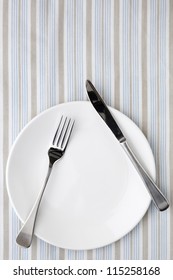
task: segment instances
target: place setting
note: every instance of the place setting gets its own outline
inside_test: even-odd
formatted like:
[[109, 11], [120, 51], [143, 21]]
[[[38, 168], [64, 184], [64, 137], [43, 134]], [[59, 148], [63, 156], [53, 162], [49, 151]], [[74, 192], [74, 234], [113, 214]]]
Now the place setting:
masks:
[[78, 101], [63, 103], [51, 108], [34, 117], [19, 134], [10, 152], [7, 164], [6, 173], [7, 189], [11, 204], [22, 223], [21, 229], [16, 237], [17, 244], [26, 248], [32, 246], [33, 235], [57, 247], [76, 250], [85, 250], [97, 248], [107, 245], [120, 239], [133, 229], [142, 219], [152, 202], [159, 211], [165, 211], [169, 206], [169, 202], [155, 182], [156, 178], [155, 160], [149, 144], [143, 133], [133, 121], [119, 111], [106, 104], [90, 80], [86, 80], [86, 92], [89, 101]]

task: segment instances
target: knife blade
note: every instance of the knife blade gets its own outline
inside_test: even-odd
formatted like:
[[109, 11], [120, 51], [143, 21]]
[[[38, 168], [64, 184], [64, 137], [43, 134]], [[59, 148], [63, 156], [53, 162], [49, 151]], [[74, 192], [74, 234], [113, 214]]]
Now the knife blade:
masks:
[[102, 118], [106, 123], [116, 137], [120, 143], [126, 140], [121, 130], [115, 121], [112, 115], [107, 107], [105, 103], [93, 85], [88, 79], [86, 82], [86, 87], [88, 94], [88, 96], [92, 104], [96, 110]]
[[91, 82], [92, 81], [87, 80], [86, 83], [86, 88], [88, 95], [90, 101], [93, 106], [97, 112], [111, 130], [112, 132], [119, 142], [121, 146], [126, 153], [128, 157], [131, 161], [133, 165], [143, 181], [151, 197], [157, 208], [161, 211], [162, 211], [166, 210], [169, 206], [169, 204], [166, 198], [157, 186], [153, 180], [141, 164], [132, 150], [128, 144], [126, 138], [111, 113], [109, 109], [94, 86]]

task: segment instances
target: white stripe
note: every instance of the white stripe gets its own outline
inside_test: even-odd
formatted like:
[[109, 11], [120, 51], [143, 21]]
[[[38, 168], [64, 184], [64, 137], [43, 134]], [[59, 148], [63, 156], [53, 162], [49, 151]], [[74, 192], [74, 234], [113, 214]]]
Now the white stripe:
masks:
[[102, 56], [103, 52], [102, 37], [102, 27], [101, 29], [102, 20], [101, 22], [102, 16], [103, 2], [98, 0], [96, 0], [95, 11], [95, 45], [94, 43], [95, 49], [95, 66], [94, 64], [95, 70], [95, 83], [97, 87], [99, 92], [102, 93], [102, 88], [101, 86], [102, 82], [103, 64], [103, 60]]
[[57, 66], [57, 62], [56, 64], [57, 58], [57, 52], [54, 50], [57, 50], [57, 35], [56, 28], [57, 24], [56, 9], [56, 4], [57, 2], [53, 0], [49, 1], [51, 2], [48, 2], [49, 7], [48, 20], [48, 67], [48, 94], [50, 101], [50, 106], [56, 105], [57, 103], [57, 93], [56, 95], [57, 89], [56, 72]]
[[[37, 69], [37, 87], [37, 113], [39, 113], [41, 109], [40, 108], [39, 94], [40, 90], [40, 79], [39, 81], [40, 73], [40, 65], [39, 61], [40, 57], [39, 51], [40, 47], [40, 42], [39, 38], [40, 28], [39, 24], [40, 16], [39, 5], [40, 7], [40, 1], [36, 1], [36, 39], [37, 37], [36, 52], [37, 53], [36, 55], [37, 63], [36, 61]], [[40, 243], [38, 238], [37, 241], [37, 258], [40, 259]]]
[[[57, 68], [58, 63], [57, 58], [57, 52], [54, 50], [58, 51], [57, 46], [57, 35], [58, 35], [56, 31], [57, 24], [57, 20], [58, 20], [56, 16], [57, 10], [57, 6], [59, 6], [55, 4], [58, 2], [52, 0], [48, 2], [49, 7], [47, 12], [48, 14], [48, 20], [47, 24], [48, 26], [48, 39], [47, 37], [48, 45], [48, 51], [47, 49], [48, 55], [48, 65], [47, 63], [48, 71], [48, 91], [49, 105], [52, 106], [57, 104], [57, 82], [56, 77], [57, 77], [56, 73], [58, 66]], [[47, 250], [49, 250], [49, 258], [52, 259], [56, 259], [57, 255], [57, 248], [51, 245], [47, 246]]]
[[[170, 80], [169, 71], [169, 23], [170, 17], [169, 13], [170, 9], [169, 1], [167, 1], [166, 10], [166, 48], [167, 46], [166, 53], [166, 66], [167, 64], [166, 71], [166, 91], [167, 95], [166, 114], [166, 120], [168, 120], [167, 123], [167, 128], [166, 143], [167, 150], [166, 151], [166, 164], [168, 168], [166, 170], [167, 186], [167, 195], [170, 202], [171, 185], [170, 184], [170, 153], [171, 149], [170, 144], [170, 123], [169, 99], [169, 78]], [[167, 244], [168, 248], [167, 253], [167, 258], [169, 261], [170, 257], [171, 250], [170, 245], [170, 221], [170, 207], [167, 211], [167, 221], [168, 219], [167, 228]]]
[[[165, 120], [167, 124], [167, 132], [165, 136], [166, 146], [165, 157], [166, 155], [166, 168], [165, 175], [167, 179], [167, 195], [169, 199], [170, 197], [170, 184], [169, 180], [170, 176], [170, 171], [169, 164], [170, 166], [169, 155], [170, 148], [169, 144], [170, 144], [169, 140], [170, 130], [169, 132], [170, 125], [169, 121], [166, 121], [170, 119], [169, 102], [169, 7], [169, 1], [166, 1], [166, 19], [165, 17], [166, 23], [166, 49], [165, 53], [166, 57], [166, 96], [167, 94], [166, 103], [166, 120]], [[167, 254], [166, 258], [169, 259], [170, 259], [170, 209], [166, 212], [167, 218]]]
[[95, 8], [96, 10], [95, 5], [96, 4], [95, 1], [92, 1], [91, 11], [92, 15], [92, 25], [91, 29], [92, 35], [91, 33], [92, 41], [92, 80], [95, 85], [95, 74], [96, 76], [95, 71]]
[[[149, 133], [148, 133], [150, 141], [151, 147], [155, 156], [156, 162], [158, 164], [157, 153], [157, 127], [156, 123], [157, 105], [157, 81], [155, 77], [157, 77], [157, 47], [158, 49], [157, 42], [157, 32], [156, 34], [157, 26], [156, 1], [148, 2], [149, 15], [149, 19], [150, 27], [148, 35], [149, 39], [149, 62], [148, 81], [150, 81], [148, 92], [148, 110], [149, 116], [148, 114], [149, 126], [148, 124]], [[149, 213], [149, 242], [150, 240], [149, 247], [149, 259], [158, 259], [158, 247], [159, 243], [158, 236], [158, 212], [152, 202]]]
[[[131, 13], [132, 11], [131, 18], [131, 22], [132, 26], [131, 28], [132, 32], [131, 37], [131, 55], [132, 59], [131, 63], [132, 91], [132, 117], [139, 125], [139, 120], [141, 119], [141, 115], [142, 109], [140, 105], [141, 105], [142, 94], [141, 89], [141, 77], [142, 71], [138, 71], [141, 70], [141, 58], [140, 60], [141, 51], [140, 53], [141, 45], [139, 42], [139, 38], [141, 38], [141, 33], [139, 33], [139, 31], [141, 32], [141, 1], [138, 2], [135, 0], [133, 2], [132, 0]], [[141, 226], [140, 222], [132, 232], [133, 239], [132, 258], [133, 259], [137, 259], [142, 258], [142, 256], [138, 254], [142, 254], [142, 250], [140, 250], [142, 243], [141, 232], [142, 234]]]
[[[11, 80], [11, 26], [12, 10], [12, 3], [10, 0], [8, 4], [9, 5], [9, 9], [8, 24], [8, 64], [9, 82], [8, 86], [9, 90], [9, 94], [10, 93], [8, 97], [9, 97], [9, 129], [8, 133], [9, 137], [9, 148], [11, 147], [12, 141], [12, 132], [11, 128], [12, 120], [12, 110], [11, 112], [12, 104], [11, 95], [12, 89]], [[11, 204], [9, 204], [9, 240], [9, 259], [12, 259], [12, 250], [11, 252], [12, 244], [11, 227]]]
[[[139, 94], [140, 97], [139, 102], [139, 126], [142, 127], [142, 0], [139, 0], [138, 3], [139, 8], [138, 9], [138, 13], [139, 15], [138, 20], [140, 24], [138, 26], [138, 51], [139, 55], [138, 58], [139, 64], [138, 62], [139, 70], [138, 68], [139, 72]], [[141, 245], [142, 247], [142, 242]], [[141, 256], [142, 258], [142, 255]]]
[[[57, 1], [54, 1], [54, 5], [55, 13], [54, 18], [55, 16], [55, 23], [54, 21], [55, 27], [54, 25], [55, 33], [54, 35], [55, 39], [54, 37], [55, 43], [55, 47], [54, 51], [55, 55], [55, 63], [54, 61], [55, 67], [55, 82], [56, 86], [54, 90], [55, 91], [54, 94], [55, 94], [54, 103], [57, 103], [53, 105], [55, 105], [59, 103], [59, 99], [58, 88], [59, 88], [58, 86], [61, 81], [59, 81], [59, 77], [58, 60], [58, 54], [59, 50], [58, 48], [60, 47], [58, 43], [58, 28], [57, 30], [58, 24], [58, 17], [57, 17], [59, 10], [59, 6]], [[63, 33], [63, 30], [62, 31]]]
[[[13, 253], [12, 246], [13, 242], [12, 241], [12, 208], [10, 203], [9, 208], [9, 258], [12, 259], [13, 257]], [[12, 125], [12, 121], [13, 117], [12, 116], [12, 109], [11, 111], [12, 105], [12, 96], [13, 95], [9, 94], [9, 135], [10, 145], [13, 141], [12, 140], [12, 128], [11, 130]], [[8, 41], [9, 47], [9, 56], [11, 59], [11, 31], [12, 33], [11, 26], [11, 22], [12, 16], [14, 12], [14, 10], [12, 7], [12, 3], [10, 0], [9, 5], [9, 12], [10, 10], [9, 17], [9, 37]], [[11, 60], [10, 58], [9, 61], [9, 73], [10, 77], [9, 81], [12, 81]], [[12, 90], [12, 83], [9, 82], [9, 91], [11, 94]]]
[[47, 32], [47, 25], [48, 27], [47, 20], [47, 13], [48, 15], [47, 6], [47, 1], [42, 2], [44, 3], [43, 8], [44, 20], [43, 24], [44, 24], [44, 56], [43, 61], [44, 59], [44, 70], [43, 74], [44, 86], [44, 102], [42, 110], [44, 110], [51, 106], [50, 105], [50, 104], [48, 96], [48, 65], [47, 60], [48, 48], [48, 44], [47, 39], [48, 41]]
[[75, 52], [76, 58], [76, 77], [77, 75], [76, 84], [76, 97], [78, 100], [82, 100], [85, 92], [83, 91], [84, 89], [84, 82], [83, 69], [85, 69], [84, 65], [83, 54], [83, 45], [84, 47], [83, 40], [84, 29], [83, 18], [84, 20], [83, 11], [83, 1], [79, 0], [77, 1], [76, 2], [76, 24], [74, 27], [75, 30], [76, 28], [76, 54]]
[[[59, 99], [61, 92], [59, 92], [59, 88], [58, 84], [59, 86], [61, 82], [60, 80], [59, 73], [59, 66], [58, 68], [59, 62], [59, 50], [61, 46], [60, 45], [58, 41], [58, 28], [59, 20], [58, 22], [59, 9], [59, 5], [56, 0], [55, 3], [56, 1], [55, 6], [56, 11], [55, 14], [55, 30], [56, 36], [55, 34], [56, 42], [55, 40], [56, 50], [55, 48], [56, 56], [56, 81], [57, 85], [56, 89], [57, 93], [57, 104], [61, 101]], [[64, 30], [62, 30], [63, 35], [64, 34]], [[62, 10], [61, 12], [63, 12]]]
[[86, 39], [87, 41], [86, 34], [86, 16], [87, 18], [86, 11], [86, 1], [88, 0], [83, 0], [83, 12], [82, 10], [83, 14], [83, 35], [84, 33], [83, 40], [83, 79], [82, 81], [83, 85], [81, 90], [83, 91], [83, 100], [86, 100], [87, 99], [87, 95], [85, 93], [86, 91], [85, 86], [85, 82], [87, 78], [86, 65], [87, 67], [86, 54]]
[[[129, 2], [125, 1], [120, 1], [120, 109], [124, 112], [129, 113], [130, 83], [129, 79], [130, 67], [129, 60], [130, 54], [129, 49], [130, 51], [129, 44], [129, 37], [128, 33], [130, 24], [129, 17]], [[129, 259], [131, 254], [131, 249], [130, 245], [131, 233], [130, 233], [125, 236], [125, 237], [121, 239], [120, 250], [122, 259]]]
[[22, 126], [23, 128], [26, 124], [28, 120], [28, 73], [27, 75], [28, 69], [28, 57], [27, 53], [28, 47], [28, 41], [26, 37], [27, 33], [28, 33], [27, 26], [28, 26], [26, 21], [28, 16], [28, 14], [26, 17], [27, 12], [26, 1], [22, 1], [21, 5], [20, 6], [20, 35], [19, 33], [20, 39], [20, 61], [21, 65], [18, 67], [20, 67], [20, 71], [21, 85], [20, 84], [21, 92], [21, 109], [20, 107], [21, 113], [21, 120]]
[[[116, 93], [115, 90], [114, 86], [115, 74], [115, 67], [114, 63], [115, 59], [114, 54], [114, 48], [116, 48], [116, 46], [114, 44], [115, 40], [114, 35], [114, 15], [115, 17], [114, 12], [114, 0], [111, 0], [111, 62], [112, 60], [111, 67], [111, 90], [110, 88], [111, 94], [111, 98], [110, 102], [111, 104], [115, 104], [115, 95], [117, 95], [120, 93]], [[112, 247], [115, 248], [115, 246]]]
[[[120, 65], [119, 63], [120, 67], [120, 87], [119, 85], [120, 89], [120, 110], [122, 110], [122, 98], [121, 98], [123, 90], [122, 85], [122, 56], [123, 55], [122, 52], [122, 25], [123, 27], [122, 23], [123, 19], [122, 18], [122, 11], [123, 7], [122, 5], [122, 1], [120, 1], [119, 4], [119, 49]], [[123, 259], [123, 239], [120, 239], [120, 259]]]
[[[11, 37], [14, 39], [10, 42], [14, 45], [9, 44], [10, 47], [9, 52], [12, 52], [12, 55], [10, 63], [12, 66], [10, 74], [13, 76], [11, 76], [12, 88], [12, 95], [10, 100], [9, 101], [10, 107], [10, 111], [11, 119], [10, 117], [11, 122], [10, 125], [12, 132], [11, 136], [12, 136], [11, 142], [12, 140], [12, 143], [15, 139], [19, 131], [19, 121], [18, 100], [19, 97], [18, 92], [19, 88], [18, 79], [18, 51], [17, 53], [18, 47], [18, 20], [17, 22], [18, 14], [18, 2], [14, 3], [13, 1], [12, 4], [10, 11], [11, 11], [11, 18], [13, 21], [9, 28], [10, 28], [10, 32], [9, 37], [13, 36]], [[9, 250], [10, 250], [9, 254], [10, 258], [14, 259], [18, 259], [19, 249], [15, 242], [15, 237], [17, 233], [18, 229], [18, 220], [15, 213], [13, 209], [9, 205], [9, 239], [10, 237], [9, 244]]]
[[[20, 6], [20, 35], [19, 33], [20, 39], [20, 63], [19, 68], [20, 66], [21, 90], [21, 109], [20, 107], [21, 113], [21, 121], [22, 127], [24, 127], [28, 121], [28, 114], [29, 116], [28, 109], [28, 86], [29, 82], [28, 78], [29, 78], [28, 72], [29, 66], [28, 68], [28, 63], [30, 60], [28, 57], [29, 52], [28, 45], [28, 39], [30, 39], [28, 35], [28, 20], [30, 13], [28, 13], [28, 4], [29, 2], [25, 0], [24, 2], [23, 0]], [[28, 259], [28, 254], [31, 250], [26, 250], [22, 248], [21, 249], [21, 258], [24, 259]]]
[[[169, 118], [169, 110], [165, 109], [170, 107], [168, 102], [169, 96], [169, 91], [167, 91], [167, 86], [168, 82], [167, 75], [167, 69], [169, 69], [167, 63], [166, 54], [168, 51], [168, 47], [167, 43], [166, 36], [168, 29], [166, 18], [167, 13], [166, 12], [167, 6], [165, 1], [160, 1], [160, 19], [159, 32], [160, 36], [159, 40], [160, 52], [160, 75], [159, 79], [160, 83], [160, 113], [162, 117], [160, 121], [160, 179], [161, 189], [166, 193], [167, 186], [169, 177], [166, 176], [167, 170], [167, 165], [169, 157], [168, 158], [167, 148], [169, 144], [166, 140], [167, 129], [168, 123], [166, 120]], [[167, 211], [161, 215], [160, 241], [161, 253], [160, 259], [164, 259], [168, 257], [167, 256], [169, 249], [167, 241], [167, 230], [168, 220]], [[169, 134], [168, 137], [169, 140]], [[166, 83], [167, 80], [167, 85]]]
[[40, 78], [39, 80], [40, 74], [40, 50], [39, 52], [40, 48], [40, 42], [39, 38], [40, 30], [40, 23], [39, 25], [40, 17], [40, 3], [42, 2], [38, 1], [36, 3], [36, 32], [37, 42], [36, 46], [37, 52], [37, 57], [36, 55], [37, 59], [37, 113], [41, 111], [40, 104], [39, 96], [40, 88]]
[[120, 1], [119, 4], [119, 49], [120, 65], [120, 107], [122, 111], [122, 101], [123, 85], [122, 87], [123, 81], [123, 75], [122, 70], [123, 72], [123, 68], [122, 65], [123, 67], [122, 60], [123, 62], [122, 55], [123, 57], [122, 47], [123, 25], [122, 11], [123, 7], [122, 3], [124, 2]]
[[[139, 0], [138, 3], [138, 15], [139, 15], [137, 24], [140, 23], [138, 26], [138, 62], [139, 70], [138, 68], [139, 73], [139, 77], [138, 75], [139, 81], [139, 97], [140, 95], [139, 102], [139, 126], [142, 127], [142, 0]], [[143, 241], [142, 236], [143, 238], [142, 232], [143, 228], [142, 227], [142, 223], [140, 223], [139, 232], [140, 238], [138, 246], [139, 253], [138, 258], [141, 259], [143, 258]]]
[[64, 0], [64, 31], [61, 32], [64, 32], [64, 98], [66, 102], [67, 99], [67, 84], [68, 80], [67, 73], [67, 1], [69, 0]]
[[[11, 8], [12, 3], [13, 2], [9, 1], [9, 8], [8, 25], [8, 65], [9, 81], [8, 87], [9, 89], [9, 109], [12, 108], [12, 103], [11, 96], [12, 88], [11, 79], [12, 81], [11, 72], [11, 26], [12, 10], [12, 6]], [[12, 132], [11, 128], [12, 118], [11, 110], [9, 110], [9, 132], [8, 130], [9, 138], [9, 147], [11, 146], [12, 142]]]
[[28, 44], [27, 48], [28, 47], [27, 59], [28, 69], [27, 67], [28, 75], [28, 120], [32, 119], [31, 118], [31, 1], [27, 1], [28, 20], [27, 25], [27, 37], [28, 35], [27, 40]]
[[75, 91], [74, 84], [74, 36], [74, 16], [73, 18], [74, 10], [74, 4], [71, 0], [69, 1], [66, 0], [65, 3], [65, 22], [64, 31], [65, 37], [64, 52], [64, 56], [65, 66], [64, 64], [65, 74], [64, 72], [65, 78], [64, 82], [65, 88], [65, 101], [71, 101], [73, 97], [72, 96]]
[[[103, 66], [104, 74], [103, 72], [104, 82], [103, 89], [105, 97], [105, 101], [110, 105], [111, 105], [111, 83], [112, 85], [111, 76], [111, 66], [112, 62], [111, 41], [111, 1], [108, 2], [104, 1], [104, 4], [102, 8], [104, 12], [104, 16], [103, 21], [104, 23], [103, 30], [102, 34], [104, 43], [103, 44], [103, 55], [102, 59], [104, 67]], [[102, 86], [102, 81], [101, 84]]]
[[[148, 103], [148, 107], [149, 109], [150, 107], [150, 100], [149, 96], [150, 88], [150, 0], [147, 0], [147, 90], [148, 97], [147, 99]], [[151, 250], [150, 252], [151, 244], [151, 208], [150, 206], [148, 213], [148, 258], [151, 259]], [[147, 129], [148, 129], [147, 134], [149, 137], [149, 126], [148, 124]], [[150, 120], [149, 110], [148, 108], [148, 121], [149, 120]]]
[[[3, 0], [0, 0], [0, 42], [2, 42], [0, 45], [0, 125], [0, 154], [3, 155], [3, 43], [3, 23]], [[1, 155], [0, 164], [0, 220], [2, 225], [3, 223], [3, 187], [5, 183], [3, 179], [4, 179], [3, 164], [3, 158]], [[1, 226], [0, 229], [0, 259], [4, 258], [3, 257], [3, 226]]]

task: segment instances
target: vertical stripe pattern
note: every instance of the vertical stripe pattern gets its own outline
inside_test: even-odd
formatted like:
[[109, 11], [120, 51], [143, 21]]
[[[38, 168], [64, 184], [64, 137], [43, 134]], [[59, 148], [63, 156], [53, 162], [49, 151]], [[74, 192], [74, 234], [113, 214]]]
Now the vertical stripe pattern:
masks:
[[157, 183], [165, 195], [172, 201], [173, 183], [172, 173], [173, 159], [172, 155], [173, 139], [173, 78], [173, 5], [171, 0], [57, 0], [8, 0], [0, 0], [0, 151], [1, 155], [0, 160], [0, 259], [98, 259], [173, 259], [173, 227], [172, 206], [165, 212], [159, 213], [152, 203], [141, 222], [130, 232], [120, 240], [104, 247], [86, 251], [78, 251], [58, 248], [34, 237], [33, 244], [29, 250], [19, 248], [14, 241], [21, 224], [9, 201], [6, 190], [5, 173], [7, 158], [12, 145], [22, 128], [35, 116], [46, 109], [63, 102], [82, 100], [86, 100], [85, 85], [85, 79], [91, 79], [102, 95], [107, 103], [130, 117], [141, 129], [149, 141], [156, 161]]
[[[3, 46], [4, 45], [0, 44], [0, 125], [0, 154], [3, 155], [3, 114], [3, 73], [3, 55], [2, 57], [3, 51]], [[4, 162], [0, 161], [0, 202], [0, 216], [1, 226], [3, 221], [3, 207], [2, 209], [3, 201], [3, 181], [4, 177], [3, 170], [3, 163]], [[2, 43], [3, 35], [3, 1], [0, 1], [0, 40]], [[0, 248], [3, 248], [3, 226], [2, 226], [0, 228]], [[3, 250], [1, 250], [0, 255], [0, 259], [4, 258], [3, 257]]]

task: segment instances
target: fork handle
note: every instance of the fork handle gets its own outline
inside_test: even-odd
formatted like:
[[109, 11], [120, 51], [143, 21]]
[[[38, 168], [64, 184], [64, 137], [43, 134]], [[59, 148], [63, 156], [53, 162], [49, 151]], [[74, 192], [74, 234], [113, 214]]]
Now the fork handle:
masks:
[[52, 170], [52, 166], [50, 164], [49, 166], [46, 178], [43, 186], [39, 193], [39, 194], [29, 214], [29, 215], [21, 229], [16, 239], [17, 244], [26, 248], [30, 247], [32, 242], [34, 229], [36, 221], [36, 219], [38, 211], [43, 194], [50, 176]]
[[143, 167], [139, 162], [134, 154], [130, 148], [126, 141], [120, 144], [122, 145], [122, 146], [128, 156], [139, 174], [144, 182], [148, 190], [151, 197], [157, 208], [161, 211], [162, 211], [166, 210], [169, 206], [169, 204], [167, 200], [149, 175]]

